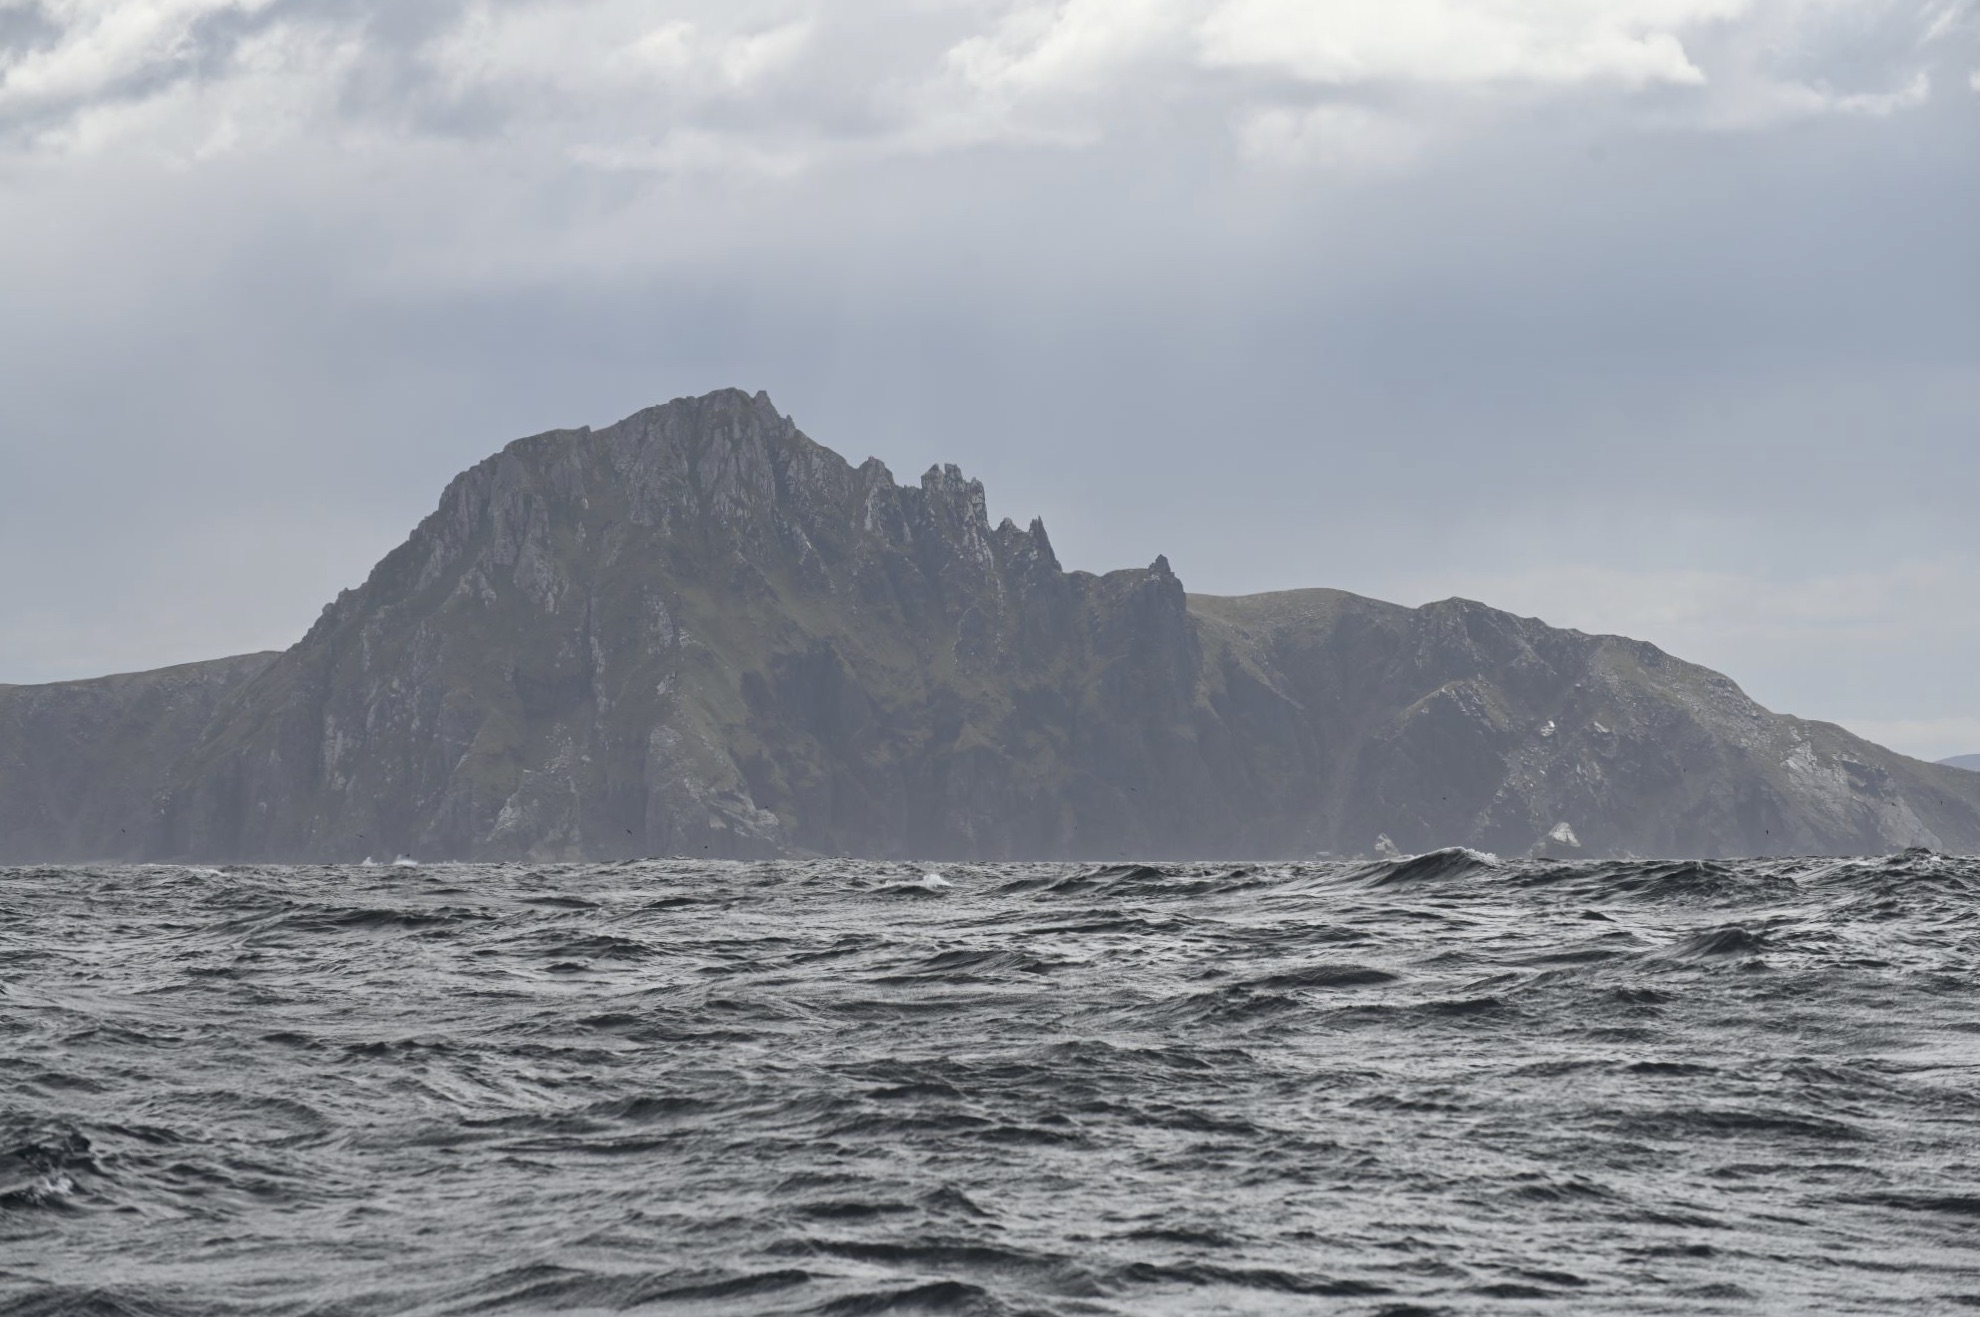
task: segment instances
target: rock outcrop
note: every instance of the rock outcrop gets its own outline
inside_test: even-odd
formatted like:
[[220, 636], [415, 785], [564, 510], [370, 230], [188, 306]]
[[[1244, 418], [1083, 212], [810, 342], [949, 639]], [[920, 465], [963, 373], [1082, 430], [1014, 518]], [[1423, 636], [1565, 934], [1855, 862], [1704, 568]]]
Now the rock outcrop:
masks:
[[160, 792], [174, 771], [187, 762], [226, 696], [279, 658], [276, 653], [261, 653], [88, 680], [40, 685], [0, 685], [0, 862], [69, 859], [138, 859], [151, 853]]
[[1403, 852], [1456, 843], [1507, 854], [1711, 856], [1884, 853], [1912, 846], [1971, 851], [1980, 845], [1980, 781], [1882, 749], [1833, 725], [1771, 714], [1719, 673], [1679, 660], [1644, 642], [1559, 629], [1458, 598], [1410, 609], [1332, 591], [1310, 590], [1229, 599], [1194, 597], [1207, 645], [1227, 665], [1249, 666], [1298, 704], [1323, 761], [1309, 815], [1313, 848], [1366, 853], [1382, 835]]
[[1163, 856], [1289, 857], [1463, 844], [1507, 852], [1727, 854], [1980, 848], [1980, 777], [1895, 756], [1830, 726], [1770, 715], [1723, 678], [1634, 641], [1562, 631], [1457, 599], [1413, 610], [1323, 590], [1228, 599], [1188, 596], [1166, 561], [1101, 576], [1062, 570], [1042, 525], [989, 524], [981, 485], [944, 466], [903, 487], [874, 459], [856, 467], [805, 437], [762, 396], [727, 391], [650, 409], [606, 429], [553, 432], [518, 441], [452, 481], [435, 512], [287, 652], [121, 679], [130, 695], [90, 694], [105, 682], [0, 689], [0, 860], [152, 857], [349, 860], [392, 852], [487, 859], [813, 853], [984, 858]]

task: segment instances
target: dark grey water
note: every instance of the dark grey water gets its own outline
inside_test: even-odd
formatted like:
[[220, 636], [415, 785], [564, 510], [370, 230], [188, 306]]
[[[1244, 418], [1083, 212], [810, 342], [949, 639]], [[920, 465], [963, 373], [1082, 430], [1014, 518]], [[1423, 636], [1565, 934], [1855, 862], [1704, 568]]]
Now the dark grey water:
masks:
[[599, 867], [0, 871], [0, 1304], [9, 1313], [432, 1314], [650, 1308], [709, 1313], [1936, 1312], [1980, 1307], [1980, 861], [1913, 855], [1863, 862], [1514, 864], [1444, 852], [1400, 865], [1229, 867], [921, 866], [641, 863]]

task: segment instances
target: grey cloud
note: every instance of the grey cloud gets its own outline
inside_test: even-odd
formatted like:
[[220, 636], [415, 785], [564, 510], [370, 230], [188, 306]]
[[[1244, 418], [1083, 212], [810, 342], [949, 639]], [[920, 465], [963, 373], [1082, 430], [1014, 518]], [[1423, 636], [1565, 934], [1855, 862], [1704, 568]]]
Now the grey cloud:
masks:
[[[940, 6], [885, 0], [732, 4], [586, 0], [414, 0], [392, 5], [363, 0], [121, 0], [88, 6], [16, 6], [4, 34], [0, 114], [19, 149], [75, 149], [77, 120], [213, 92], [209, 117], [228, 114], [225, 88], [267, 77], [329, 79], [337, 92], [297, 133], [332, 133], [357, 121], [375, 132], [543, 140], [618, 166], [705, 167], [712, 156], [680, 149], [703, 138], [744, 160], [752, 149], [790, 168], [816, 164], [845, 149], [923, 152], [988, 141], [1087, 142], [1160, 119], [1222, 113], [1242, 127], [1262, 113], [1312, 114], [1351, 98], [1367, 112], [1337, 122], [1351, 132], [1390, 117], [1446, 133], [1536, 100], [1589, 92], [1651, 118], [1720, 125], [1875, 108], [1974, 47], [1972, 25], [1918, 5], [1761, 3], [1539, 5], [1507, 10], [1432, 3], [1406, 13], [1366, 0], [1321, 9], [1269, 0], [1174, 0], [1127, 6], [1087, 1]], [[143, 138], [140, 114], [124, 130]]]
[[[1979, 48], [1965, 19], [1937, 33], [1924, 6], [1759, 4], [1681, 35], [1706, 85], [1327, 83], [1280, 69], [1209, 67], [1189, 33], [1207, 5], [1169, 5], [1185, 25], [1049, 81], [987, 88], [950, 55], [974, 38], [1026, 55], [1074, 6], [1042, 6], [1027, 30], [1013, 6], [596, 4], [571, 49], [451, 73], [444, 54], [477, 12], [514, 19], [526, 5], [283, 3], [207, 9], [147, 64], [61, 97], [0, 94], [0, 282], [0, 552], [36, 566], [0, 592], [0, 681], [70, 676], [285, 642], [424, 512], [446, 477], [508, 438], [726, 384], [765, 388], [819, 440], [911, 473], [942, 459], [986, 478], [998, 516], [1044, 514], [1067, 563], [1102, 568], [1168, 553], [1192, 588], [1232, 591], [1323, 582], [1406, 599], [1491, 588], [1563, 625], [1640, 625], [1798, 713], [1922, 724], [1968, 717], [1980, 638], [1914, 619], [1932, 605], [1969, 612], [1980, 393], [1978, 102], [1961, 82]], [[1711, 610], [1860, 573], [1914, 584], [1834, 665], [1833, 622], [1788, 609], [1756, 639]], [[1374, 146], [1347, 156], [1246, 150], [1246, 115], [1353, 105]], [[692, 22], [700, 64], [669, 81], [602, 67], [624, 38]], [[722, 74], [722, 45], [810, 20], [773, 78]], [[11, 8], [5, 65], [62, 38], [48, 10]], [[1876, 113], [1858, 98], [1901, 91], [1923, 72], [1929, 95]]]

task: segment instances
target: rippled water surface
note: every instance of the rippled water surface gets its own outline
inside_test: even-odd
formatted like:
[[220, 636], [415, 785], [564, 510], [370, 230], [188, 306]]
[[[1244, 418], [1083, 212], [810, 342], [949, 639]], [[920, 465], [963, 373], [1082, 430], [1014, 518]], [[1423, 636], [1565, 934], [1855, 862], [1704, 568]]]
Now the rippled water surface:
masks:
[[0, 1312], [378, 1314], [654, 1309], [717, 1313], [1937, 1312], [1980, 1307], [1980, 861], [1935, 857], [1688, 865], [1504, 863], [1453, 851], [1385, 865], [1088, 867], [633, 863], [613, 866], [12, 870], [0, 878]]

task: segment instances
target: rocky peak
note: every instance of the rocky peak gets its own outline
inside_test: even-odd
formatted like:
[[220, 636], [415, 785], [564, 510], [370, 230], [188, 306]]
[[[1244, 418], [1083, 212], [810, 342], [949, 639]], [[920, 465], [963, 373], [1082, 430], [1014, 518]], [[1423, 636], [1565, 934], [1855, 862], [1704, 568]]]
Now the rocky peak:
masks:
[[1058, 576], [1063, 570], [1055, 554], [1042, 519], [1035, 517], [1026, 529], [1020, 530], [1009, 517], [1001, 521], [994, 533], [994, 542], [1000, 558], [1010, 570], [1023, 575], [1041, 574]]
[[955, 464], [941, 464], [930, 468], [921, 478], [920, 487], [930, 513], [949, 524], [975, 531], [987, 532], [989, 528], [985, 490], [980, 480], [965, 477]]
[[[1829, 728], [1768, 715], [1724, 679], [1633, 641], [1568, 632], [1456, 598], [1412, 610], [1323, 589], [1227, 600], [1189, 598], [1167, 559], [1101, 576], [1061, 570], [1042, 522], [989, 524], [983, 486], [948, 464], [903, 487], [876, 458], [855, 467], [806, 437], [762, 395], [729, 390], [652, 407], [602, 429], [557, 430], [515, 442], [452, 481], [435, 511], [285, 655], [205, 683], [139, 682], [148, 702], [120, 703], [95, 690], [0, 689], [0, 730], [37, 747], [0, 803], [0, 843], [12, 820], [67, 854], [127, 835], [160, 857], [328, 859], [403, 849], [434, 856], [751, 855], [793, 850], [927, 856], [1291, 855], [1461, 843], [1504, 851], [1577, 842], [1592, 853], [1874, 849], [1894, 842], [1969, 845], [1980, 836], [1980, 778], [1909, 762]], [[65, 771], [122, 785], [93, 804], [44, 780]], [[129, 727], [176, 729], [135, 753]]]

